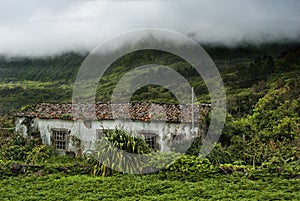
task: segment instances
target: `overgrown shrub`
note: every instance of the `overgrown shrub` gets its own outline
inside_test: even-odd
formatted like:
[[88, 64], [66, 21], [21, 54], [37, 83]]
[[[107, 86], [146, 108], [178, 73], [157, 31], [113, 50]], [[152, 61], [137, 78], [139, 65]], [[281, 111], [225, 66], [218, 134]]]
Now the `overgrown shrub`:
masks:
[[183, 156], [184, 155], [180, 153], [170, 152], [153, 152], [147, 155], [149, 160], [147, 162], [143, 168], [145, 169], [145, 172], [147, 172], [147, 170], [152, 170], [152, 172], [163, 171], [167, 171], [170, 166], [176, 162], [179, 158]]
[[1, 160], [0, 158], [0, 177], [1, 177], [8, 174], [10, 167], [11, 161], [5, 160]]
[[50, 157], [50, 149], [43, 145], [41, 141], [39, 135], [38, 137], [34, 137], [30, 136], [31, 139], [27, 139], [25, 138], [21, 135], [17, 133], [12, 133], [8, 136], [2, 136], [1, 138], [0, 159], [7, 160], [11, 160], [29, 162], [36, 163], [36, 162], [44, 160], [46, 158]]
[[50, 157], [51, 153], [51, 149], [45, 145], [34, 146], [30, 151], [26, 153], [27, 155], [26, 162], [31, 164], [35, 164], [39, 162], [43, 162], [46, 159]]
[[228, 148], [223, 146], [220, 143], [216, 143], [214, 147], [210, 154], [207, 157], [208, 160], [212, 162], [212, 164], [218, 165], [219, 164], [231, 163], [233, 161], [232, 158], [232, 154]]
[[216, 169], [207, 158], [202, 158], [194, 156], [188, 155], [182, 155], [177, 161], [166, 168], [167, 171], [180, 173], [186, 175], [193, 174], [197, 174], [202, 173], [200, 174], [212, 173], [216, 172]]
[[96, 149], [92, 155], [87, 159], [91, 166], [91, 171], [94, 175], [98, 175], [105, 176], [111, 175], [117, 171], [114, 170], [118, 169], [121, 172], [133, 173], [142, 172], [143, 165], [142, 158], [142, 154], [150, 153], [151, 150], [143, 138], [138, 138], [128, 133], [127, 131], [119, 129], [105, 131], [106, 135], [98, 141]]

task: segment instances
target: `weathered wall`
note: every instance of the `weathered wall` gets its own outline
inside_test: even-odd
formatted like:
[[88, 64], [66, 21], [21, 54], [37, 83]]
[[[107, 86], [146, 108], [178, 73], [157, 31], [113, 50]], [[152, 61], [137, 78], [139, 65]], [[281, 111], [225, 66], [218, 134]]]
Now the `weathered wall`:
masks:
[[[32, 119], [32, 128], [26, 128], [22, 123], [26, 118], [16, 118], [16, 130], [21, 132], [24, 136], [28, 135], [25, 133], [30, 129], [37, 129], [40, 131], [42, 140], [46, 145], [51, 146], [51, 130], [56, 128], [63, 129], [67, 129], [70, 131], [70, 135], [78, 137], [81, 141], [83, 151], [93, 150], [97, 139], [96, 129], [109, 129], [122, 128], [133, 133], [146, 132], [155, 133], [159, 136], [157, 140], [161, 151], [169, 151], [171, 143], [173, 138], [180, 135], [185, 138], [189, 138], [191, 131], [191, 127], [189, 123], [184, 124], [166, 123], [167, 122], [155, 121], [151, 122], [135, 121], [130, 122], [128, 121], [117, 121], [110, 120], [96, 121], [84, 122], [81, 120], [71, 121], [73, 120], [49, 119], [42, 119], [36, 118]], [[76, 147], [72, 146], [72, 142], [69, 142], [68, 147], [68, 151], [75, 151]], [[194, 132], [198, 133], [198, 128], [196, 127]]]

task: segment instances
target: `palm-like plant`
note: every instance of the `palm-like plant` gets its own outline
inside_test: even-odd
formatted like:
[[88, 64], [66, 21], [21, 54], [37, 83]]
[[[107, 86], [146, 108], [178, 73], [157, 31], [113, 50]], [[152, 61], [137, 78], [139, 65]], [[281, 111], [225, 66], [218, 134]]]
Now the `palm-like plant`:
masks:
[[117, 129], [113, 130], [106, 130], [102, 133], [106, 133], [104, 137], [98, 141], [97, 145], [96, 150], [92, 156], [88, 158], [88, 162], [92, 165], [92, 170], [94, 175], [100, 175], [104, 176], [111, 175], [115, 172], [138, 173], [142, 172], [143, 163], [142, 154], [150, 153], [151, 150], [143, 138], [138, 138], [130, 134], [124, 130]]

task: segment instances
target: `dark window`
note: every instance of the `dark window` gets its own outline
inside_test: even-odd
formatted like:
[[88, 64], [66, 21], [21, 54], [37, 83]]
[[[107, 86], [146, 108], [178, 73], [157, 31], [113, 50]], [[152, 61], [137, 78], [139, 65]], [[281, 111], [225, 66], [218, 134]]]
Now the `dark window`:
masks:
[[149, 146], [150, 148], [155, 149], [157, 148], [157, 135], [154, 133], [142, 133], [144, 136], [146, 142]]
[[67, 138], [68, 130], [64, 129], [53, 129], [52, 132], [52, 141], [55, 149], [57, 149], [66, 150], [67, 148]]

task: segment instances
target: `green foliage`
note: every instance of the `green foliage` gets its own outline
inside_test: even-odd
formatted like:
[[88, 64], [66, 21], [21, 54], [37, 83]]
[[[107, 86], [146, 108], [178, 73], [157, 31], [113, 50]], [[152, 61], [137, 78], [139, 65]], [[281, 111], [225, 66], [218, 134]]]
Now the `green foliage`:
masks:
[[251, 129], [260, 136], [261, 140], [268, 140], [272, 139], [279, 140], [285, 140], [294, 141], [298, 134], [296, 131], [297, 126], [300, 122], [299, 113], [300, 115], [300, 102], [299, 104], [300, 96], [299, 90], [300, 83], [299, 78], [297, 78], [300, 74], [299, 73], [296, 77], [288, 81], [287, 81], [285, 85], [278, 89], [274, 89], [258, 101], [254, 110], [253, 115], [249, 116], [248, 118], [250, 122]]
[[0, 159], [0, 178], [4, 175], [6, 175], [9, 171], [10, 166], [11, 162], [12, 161], [4, 160]]
[[151, 170], [163, 171], [168, 170], [169, 167], [181, 157], [182, 157], [182, 154], [173, 152], [152, 152], [147, 155], [149, 157], [149, 161], [145, 164], [143, 168], [145, 170], [149, 170], [151, 167]]
[[104, 130], [105, 136], [105, 138], [101, 138], [108, 141], [114, 146], [121, 150], [123, 150], [129, 153], [140, 154], [148, 153], [151, 151], [142, 136], [135, 136], [127, 131], [122, 129], [116, 129], [112, 130]]
[[26, 160], [26, 154], [30, 149], [30, 147], [26, 147], [26, 139], [23, 137], [21, 135], [12, 133], [8, 136], [1, 135], [1, 141], [0, 158], [4, 160], [18, 160], [22, 161]]
[[121, 172], [133, 173], [142, 172], [143, 164], [142, 160], [141, 155], [149, 153], [151, 150], [146, 143], [144, 139], [140, 138], [137, 138], [126, 131], [121, 129], [117, 129], [111, 130], [104, 131], [105, 135], [98, 143], [95, 152], [92, 156], [87, 159], [92, 166], [92, 171], [94, 175], [100, 175], [104, 176], [111, 175], [115, 172], [116, 169]]
[[[0, 91], [1, 95], [0, 102], [0, 113], [6, 113], [15, 109], [18, 110], [24, 106], [35, 104], [41, 102], [71, 102], [72, 90], [77, 73], [86, 55], [72, 52], [50, 57], [36, 58], [12, 58], [0, 57]], [[222, 47], [214, 45], [204, 45], [205, 48], [216, 63], [221, 72], [229, 97], [229, 110], [231, 114], [242, 116], [252, 111], [252, 106], [263, 96], [266, 88], [262, 83], [274, 75], [274, 73], [285, 72], [297, 70], [299, 51], [298, 49], [288, 51], [281, 56], [278, 62], [273, 60], [284, 50], [298, 44], [286, 43], [281, 44], [267, 44], [257, 47], [246, 43], [234, 48]], [[109, 102], [111, 95], [116, 84], [123, 75], [127, 72], [138, 66], [155, 63], [167, 66], [175, 70], [185, 77], [194, 88], [197, 95], [197, 100], [202, 103], [210, 102], [206, 85], [196, 71], [187, 63], [177, 56], [166, 52], [154, 50], [144, 50], [130, 53], [118, 59], [112, 65], [105, 73], [99, 83], [96, 96], [96, 101], [103, 102]], [[143, 89], [139, 89], [132, 97], [132, 101], [146, 101], [176, 103], [176, 100], [171, 92], [162, 87], [152, 86], [144, 86]], [[253, 93], [248, 92], [253, 85]], [[245, 94], [241, 94], [241, 89], [245, 89]]]
[[245, 165], [239, 164], [239, 162], [235, 162], [234, 164], [230, 163], [229, 164], [223, 163], [225, 164], [220, 164], [218, 167], [220, 173], [223, 174], [235, 174], [240, 175], [237, 173], [242, 173], [242, 175], [245, 175], [252, 172], [254, 170], [250, 167]]
[[89, 169], [91, 164], [87, 163], [87, 161], [83, 158], [78, 157], [72, 158], [71, 158], [67, 156], [62, 156], [50, 155], [52, 156], [48, 158], [42, 162], [37, 163], [43, 167], [37, 172], [33, 172], [32, 175], [37, 175], [35, 174], [42, 175], [47, 175], [51, 174], [60, 173], [66, 175], [78, 175], [89, 174]]
[[232, 154], [235, 154], [231, 152], [226, 148], [228, 147], [224, 147], [219, 143], [217, 143], [212, 151], [207, 157], [213, 164], [220, 164], [231, 163], [232, 161]]
[[189, 176], [198, 175], [197, 177], [201, 174], [202, 176], [215, 173], [217, 172], [216, 166], [213, 166], [207, 158], [199, 158], [201, 157], [191, 155], [171, 152], [156, 152], [148, 154], [150, 161], [148, 161], [147, 166], [143, 167], [146, 169], [150, 167], [155, 169], [159, 172], [164, 172], [164, 173], [173, 175], [173, 177], [175, 177], [179, 178], [183, 176]]
[[[289, 163], [296, 161], [300, 159], [297, 155], [297, 150], [295, 144], [291, 144], [290, 142], [284, 141], [283, 142], [270, 140], [272, 141], [266, 142], [268, 143], [263, 143], [259, 141], [253, 141], [251, 145], [250, 143], [249, 149], [251, 150], [247, 150], [247, 153], [246, 160], [252, 161], [254, 167], [259, 165], [263, 168], [265, 168], [271, 173], [277, 173], [279, 174], [283, 172], [285, 167], [289, 167]], [[300, 172], [295, 172], [293, 173], [297, 174]]]
[[247, 177], [242, 177], [234, 175], [223, 175], [211, 177], [190, 177], [186, 180], [180, 180], [172, 178], [173, 175], [164, 174], [140, 176], [138, 175], [121, 175], [109, 177], [95, 177], [83, 175], [69, 176], [65, 176], [61, 174], [54, 174], [50, 175], [38, 177], [17, 177], [0, 179], [0, 196], [1, 200], [106, 200], [110, 201], [119, 200], [184, 200], [188, 201], [192, 200], [196, 201], [203, 200], [300, 200], [300, 179], [289, 179], [274, 177], [263, 175], [260, 178], [253, 180]]
[[172, 172], [176, 172], [186, 174], [190, 174], [209, 173], [213, 173], [215, 170], [214, 166], [211, 164], [209, 160], [205, 158], [203, 159], [199, 157], [195, 156], [187, 155], [182, 155], [176, 162], [166, 168], [166, 170], [168, 170]]
[[[40, 162], [51, 156], [50, 155], [50, 149], [43, 145], [40, 137], [40, 133], [38, 131], [34, 131], [28, 132], [28, 137], [24, 138], [20, 133], [16, 133], [12, 130], [2, 130], [0, 133], [0, 145], [1, 143], [0, 152], [0, 160], [7, 161], [26, 161], [31, 163], [35, 163]], [[3, 118], [2, 119], [1, 125], [11, 125], [10, 120]]]
[[[127, 172], [138, 172], [147, 167], [140, 161], [133, 161], [125, 152], [137, 154], [148, 154], [153, 156], [150, 162], [159, 169], [164, 168], [164, 172], [171, 177], [183, 177], [189, 175], [195, 176], [199, 173], [214, 172], [216, 168], [223, 169], [223, 173], [245, 171], [249, 175], [259, 176], [263, 173], [293, 176], [299, 174], [299, 144], [300, 106], [300, 93], [299, 48], [294, 48], [284, 53], [277, 59], [279, 52], [288, 46], [266, 45], [262, 47], [245, 46], [234, 48], [207, 46], [208, 51], [218, 65], [226, 87], [228, 111], [227, 120], [220, 141], [209, 155], [207, 160], [197, 158], [201, 144], [201, 139], [194, 141], [187, 153], [191, 156], [184, 156], [179, 159], [180, 154], [155, 152], [150, 154], [151, 150], [146, 145], [144, 140], [136, 138], [121, 130], [109, 131], [106, 137], [101, 140], [98, 145], [97, 153], [83, 164], [75, 165], [70, 161], [55, 161], [60, 158], [49, 159], [49, 150], [42, 145], [38, 132], [30, 133], [34, 140], [28, 140], [12, 132], [13, 122], [1, 123], [0, 128], [8, 128], [5, 132], [1, 130], [1, 147], [0, 151], [1, 171], [5, 171], [12, 161], [19, 161], [37, 164], [45, 164], [44, 174], [62, 172], [69, 174], [84, 173], [91, 170], [95, 175], [110, 175], [114, 173], [109, 167], [121, 167]], [[69, 53], [59, 56], [44, 58], [0, 58], [0, 113], [16, 110], [41, 102], [71, 102], [73, 83], [84, 56], [73, 53]], [[135, 67], [151, 63], [155, 63], [168, 66], [180, 73], [195, 89], [197, 96], [197, 101], [202, 103], [210, 101], [205, 83], [191, 66], [177, 56], [165, 52], [153, 50], [132, 52], [120, 58], [109, 68], [100, 81], [96, 96], [97, 101], [108, 102], [115, 85], [124, 74]], [[168, 90], [159, 86], [149, 85], [141, 88], [133, 94], [132, 101], [176, 102], [173, 94]], [[164, 166], [166, 161], [172, 161], [172, 159], [178, 159], [175, 163]], [[69, 115], [62, 115], [62, 119], [70, 119]], [[209, 123], [209, 117], [205, 118], [207, 127]]]
[[51, 57], [31, 58], [22, 57], [8, 58], [0, 58], [0, 68], [3, 69], [2, 73], [0, 75], [0, 79], [9, 79], [14, 78], [20, 81], [25, 80], [30, 80], [34, 81], [47, 82], [58, 81], [63, 82], [70, 83], [74, 81], [77, 74], [78, 70], [86, 55], [82, 55], [70, 52], [59, 55]]
[[39, 145], [41, 146], [36, 146], [34, 147], [28, 152], [27, 153], [26, 163], [33, 164], [37, 164], [38, 162], [42, 162], [46, 160], [46, 159], [50, 157], [51, 153], [51, 149], [45, 145]]

